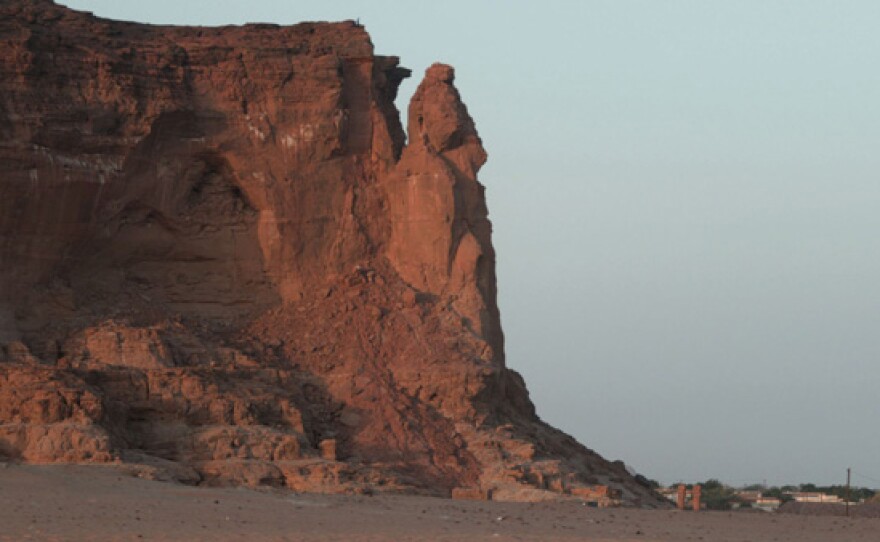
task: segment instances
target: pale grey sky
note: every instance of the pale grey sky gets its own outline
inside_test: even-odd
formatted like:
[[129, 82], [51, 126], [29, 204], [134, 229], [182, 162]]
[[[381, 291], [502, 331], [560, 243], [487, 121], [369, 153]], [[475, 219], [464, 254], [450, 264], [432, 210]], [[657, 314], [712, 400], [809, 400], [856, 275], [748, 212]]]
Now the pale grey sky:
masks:
[[665, 482], [716, 477], [731, 483], [843, 482], [846, 466], [875, 480], [853, 477], [856, 485], [880, 486], [880, 433], [877, 429], [880, 376], [880, 53], [880, 3], [869, 0], [676, 0], [394, 2], [390, 1], [226, 0], [61, 0], [67, 5], [103, 16], [148, 22], [205, 25], [361, 18], [380, 53], [398, 55], [416, 74], [402, 89], [401, 110], [426, 66], [439, 59], [457, 67], [457, 82], [491, 157], [481, 176], [495, 229], [501, 309], [510, 366], [523, 372], [541, 416], [609, 458], [621, 458], [638, 471]]

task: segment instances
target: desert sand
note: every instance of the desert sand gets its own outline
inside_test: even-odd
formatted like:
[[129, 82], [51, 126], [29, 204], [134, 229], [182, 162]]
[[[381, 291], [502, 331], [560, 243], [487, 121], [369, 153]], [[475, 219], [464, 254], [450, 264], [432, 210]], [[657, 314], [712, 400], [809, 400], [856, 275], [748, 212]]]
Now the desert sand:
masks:
[[880, 535], [880, 519], [817, 517], [765, 513], [689, 512], [617, 508], [597, 509], [574, 503], [511, 503], [463, 501], [413, 496], [361, 496], [298, 494], [287, 491], [234, 488], [202, 488], [140, 479], [124, 467], [104, 466], [41, 466], [0, 463], [0, 541], [40, 540], [58, 541], [77, 540], [113, 541], [118, 540], [247, 540], [266, 541], [495, 540], [685, 541], [696, 540], [719, 542], [773, 541], [783, 542], [876, 541]]

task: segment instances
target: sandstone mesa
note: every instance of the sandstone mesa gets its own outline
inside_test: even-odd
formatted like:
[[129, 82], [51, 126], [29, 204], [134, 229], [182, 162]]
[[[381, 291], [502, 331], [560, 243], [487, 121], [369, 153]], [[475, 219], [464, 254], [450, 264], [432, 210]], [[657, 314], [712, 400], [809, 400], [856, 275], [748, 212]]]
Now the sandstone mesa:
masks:
[[473, 122], [454, 85], [454, 69], [437, 63], [428, 69], [409, 106], [406, 132], [394, 103], [399, 83], [411, 74], [394, 57], [376, 56], [366, 29], [352, 22], [207, 28], [154, 26], [105, 20], [42, 0], [11, 0], [0, 6], [0, 457], [29, 462], [122, 462], [148, 476], [197, 484], [269, 485], [318, 492], [395, 491], [505, 500], [541, 500], [568, 496], [656, 506], [658, 497], [631, 477], [620, 462], [610, 463], [538, 418], [520, 376], [505, 366], [489, 223], [483, 188], [475, 176], [487, 158]]

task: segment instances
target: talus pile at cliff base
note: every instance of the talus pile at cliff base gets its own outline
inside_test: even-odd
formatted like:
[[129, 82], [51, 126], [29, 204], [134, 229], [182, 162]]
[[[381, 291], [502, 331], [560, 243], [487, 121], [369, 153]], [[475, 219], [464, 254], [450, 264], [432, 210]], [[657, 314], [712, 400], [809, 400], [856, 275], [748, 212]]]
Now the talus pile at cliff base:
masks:
[[483, 188], [475, 178], [487, 155], [453, 82], [453, 69], [440, 63], [429, 68], [410, 104], [406, 138], [394, 101], [398, 85], [410, 73], [393, 57], [376, 56], [365, 28], [352, 22], [212, 28], [151, 26], [104, 20], [41, 0], [13, 0], [0, 5], [0, 347], [0, 457], [29, 462], [120, 462], [137, 466], [141, 474], [199, 484], [266, 485], [321, 492], [406, 491], [461, 497], [533, 500], [574, 496], [595, 501], [655, 505], [660, 501], [618, 463], [610, 463], [537, 418], [520, 375], [505, 367], [491, 239]]

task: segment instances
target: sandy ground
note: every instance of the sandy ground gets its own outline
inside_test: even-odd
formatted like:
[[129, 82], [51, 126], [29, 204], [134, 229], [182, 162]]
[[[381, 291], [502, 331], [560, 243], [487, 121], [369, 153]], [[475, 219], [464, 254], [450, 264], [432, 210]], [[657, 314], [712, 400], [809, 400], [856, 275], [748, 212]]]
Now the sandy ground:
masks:
[[621, 509], [595, 509], [572, 503], [534, 504], [455, 501], [437, 498], [385, 496], [368, 497], [299, 495], [286, 492], [237, 489], [199, 488], [142, 480], [113, 467], [75, 466], [28, 466], [0, 463], [0, 541], [41, 540], [91, 540], [281, 541], [478, 540], [505, 541], [515, 540], [548, 541], [586, 540], [595, 541], [671, 541], [699, 540], [717, 542], [773, 541], [824, 542], [880, 541], [880, 519], [795, 516], [760, 513], [702, 513]]

